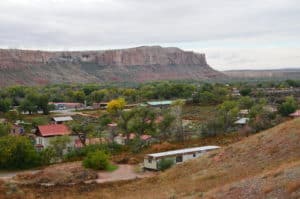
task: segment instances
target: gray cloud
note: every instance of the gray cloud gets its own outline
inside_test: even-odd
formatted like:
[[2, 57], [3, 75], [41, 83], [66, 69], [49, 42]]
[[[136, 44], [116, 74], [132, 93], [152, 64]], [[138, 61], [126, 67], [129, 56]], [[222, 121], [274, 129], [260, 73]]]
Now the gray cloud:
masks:
[[[187, 49], [197, 50], [206, 49], [213, 51], [218, 46], [224, 50], [220, 54], [231, 54], [223, 47], [238, 47], [243, 50], [249, 46], [275, 45], [279, 43], [285, 46], [288, 42], [299, 46], [300, 40], [300, 2], [296, 0], [212, 0], [208, 1], [200, 0], [150, 0], [57, 0], [0, 0], [0, 48], [31, 48], [56, 50], [73, 49], [97, 49], [127, 47], [139, 45], [163, 44], [177, 46]], [[243, 65], [249, 59], [241, 58], [237, 53], [236, 63]], [[224, 45], [224, 41], [231, 41]], [[222, 56], [224, 60], [228, 56]]]

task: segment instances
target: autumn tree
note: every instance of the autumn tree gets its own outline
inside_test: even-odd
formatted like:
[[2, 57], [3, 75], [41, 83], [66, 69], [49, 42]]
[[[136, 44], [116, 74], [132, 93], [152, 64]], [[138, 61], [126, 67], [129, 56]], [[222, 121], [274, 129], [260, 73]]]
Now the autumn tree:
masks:
[[119, 113], [122, 109], [123, 110], [126, 104], [125, 100], [123, 99], [125, 98], [119, 98], [117, 99], [112, 100], [108, 103], [107, 107], [107, 111], [112, 114], [114, 114], [114, 115]]

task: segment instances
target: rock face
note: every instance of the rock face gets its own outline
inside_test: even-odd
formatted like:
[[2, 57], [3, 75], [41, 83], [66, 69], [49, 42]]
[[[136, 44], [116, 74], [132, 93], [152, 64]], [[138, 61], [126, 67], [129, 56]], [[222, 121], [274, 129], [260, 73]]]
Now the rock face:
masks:
[[117, 81], [122, 82], [126, 81], [133, 82], [139, 82], [155, 80], [184, 79], [199, 79], [199, 80], [222, 77], [225, 75], [214, 70], [207, 64], [205, 55], [181, 50], [177, 48], [163, 48], [159, 46], [154, 46], [148, 47], [144, 46], [142, 47], [118, 50], [96, 51], [81, 51], [59, 52], [36, 51], [22, 50], [0, 50], [0, 85], [5, 86], [13, 84], [30, 84], [28, 85], [55, 83], [65, 83], [108, 82]]

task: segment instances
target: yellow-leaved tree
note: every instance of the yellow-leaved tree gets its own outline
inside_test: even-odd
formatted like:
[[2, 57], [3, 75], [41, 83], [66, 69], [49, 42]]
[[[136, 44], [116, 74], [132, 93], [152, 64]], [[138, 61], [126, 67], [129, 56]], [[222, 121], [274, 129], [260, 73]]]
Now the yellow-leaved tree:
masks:
[[116, 114], [120, 111], [123, 110], [126, 104], [126, 102], [124, 98], [120, 98], [112, 100], [108, 103], [107, 107], [107, 111], [112, 114]]

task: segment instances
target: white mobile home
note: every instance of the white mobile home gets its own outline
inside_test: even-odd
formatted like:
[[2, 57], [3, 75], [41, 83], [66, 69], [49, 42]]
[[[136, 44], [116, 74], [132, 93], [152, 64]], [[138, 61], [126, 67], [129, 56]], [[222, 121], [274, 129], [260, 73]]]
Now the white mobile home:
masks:
[[180, 163], [190, 159], [196, 158], [204, 154], [205, 152], [220, 148], [221, 147], [215, 146], [202, 146], [204, 147], [185, 148], [186, 149], [175, 150], [157, 153], [149, 154], [144, 158], [144, 168], [148, 169], [159, 170], [158, 165], [159, 162], [163, 159], [170, 159], [174, 161], [174, 164]]

